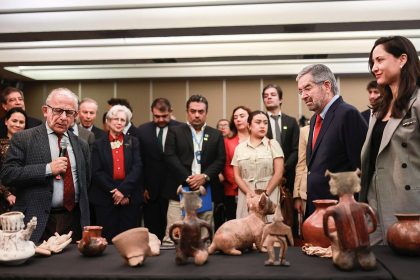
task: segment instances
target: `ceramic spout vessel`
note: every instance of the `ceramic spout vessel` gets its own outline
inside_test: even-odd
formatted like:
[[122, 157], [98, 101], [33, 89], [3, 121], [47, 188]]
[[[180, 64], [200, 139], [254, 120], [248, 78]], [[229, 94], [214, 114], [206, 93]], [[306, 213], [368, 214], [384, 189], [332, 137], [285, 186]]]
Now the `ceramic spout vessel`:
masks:
[[86, 226], [83, 228], [82, 239], [78, 243], [78, 249], [84, 256], [91, 257], [97, 256], [101, 255], [106, 248], [108, 243], [105, 238], [101, 236], [102, 232], [102, 226]]
[[142, 265], [146, 258], [153, 255], [151, 249], [149, 245], [149, 233], [147, 228], [139, 227], [137, 228], [130, 229], [119, 234], [112, 239], [112, 242], [121, 255], [129, 266], [135, 266]]
[[[303, 236], [306, 243], [310, 243], [314, 246], [318, 246], [326, 248], [330, 246], [331, 242], [329, 238], [325, 235], [323, 225], [323, 217], [325, 213], [327, 208], [330, 206], [336, 205], [339, 202], [336, 200], [327, 199], [323, 200], [314, 200], [313, 202], [316, 208], [314, 212], [307, 218], [303, 224], [302, 229]], [[329, 223], [330, 231], [334, 231], [335, 227], [333, 223]]]
[[0, 232], [0, 262], [9, 265], [16, 265], [21, 264], [34, 255], [36, 246], [33, 242], [29, 240], [33, 231], [36, 228], [37, 220], [34, 216], [28, 223], [26, 229], [24, 229], [24, 217], [23, 213], [14, 211], [15, 212], [10, 212], [0, 215], [0, 222], [2, 229]]
[[398, 221], [389, 228], [387, 232], [387, 240], [388, 244], [393, 250], [399, 254], [405, 255], [416, 256], [420, 256], [420, 214], [396, 214]]

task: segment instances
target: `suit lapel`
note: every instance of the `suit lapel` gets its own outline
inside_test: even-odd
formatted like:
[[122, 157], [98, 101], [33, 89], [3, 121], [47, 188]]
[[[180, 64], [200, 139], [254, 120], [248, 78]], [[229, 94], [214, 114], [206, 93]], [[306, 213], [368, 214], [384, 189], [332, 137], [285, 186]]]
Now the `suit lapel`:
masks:
[[37, 131], [37, 137], [39, 137], [38, 139], [33, 142], [35, 143], [39, 143], [40, 146], [39, 146], [43, 152], [41, 153], [43, 158], [43, 161], [48, 163], [52, 161], [51, 155], [51, 151], [49, 146], [49, 142], [48, 133], [45, 125], [47, 124], [43, 123], [44, 124], [40, 125], [38, 130]]
[[183, 129], [184, 135], [187, 143], [190, 150], [190, 153], [193, 154], [194, 152], [193, 141], [192, 136], [192, 132], [189, 126], [190, 125], [185, 124], [184, 128]]
[[284, 147], [288, 127], [288, 124], [286, 118], [285, 119], [284, 114], [281, 114], [281, 144], [280, 142], [281, 147]]
[[385, 127], [382, 138], [380, 146], [378, 153], [378, 155], [382, 152], [389, 143], [395, 131], [407, 113], [409, 111], [410, 111], [413, 104], [417, 98], [417, 94], [415, 93], [410, 100], [408, 107], [408, 110], [404, 110], [402, 115], [404, 116], [401, 118], [390, 118], [388, 122]]
[[128, 168], [131, 167], [131, 156], [132, 140], [130, 136], [129, 135], [125, 135], [124, 138], [124, 145], [123, 149], [124, 153], [124, 160], [125, 174], [126, 176], [129, 172]]
[[74, 155], [76, 163], [76, 167], [79, 178], [80, 176], [80, 172], [83, 165], [82, 164], [83, 155], [79, 145], [78, 144], [77, 140], [78, 142], [77, 136], [73, 133], [69, 131], [68, 130], [69, 139]]

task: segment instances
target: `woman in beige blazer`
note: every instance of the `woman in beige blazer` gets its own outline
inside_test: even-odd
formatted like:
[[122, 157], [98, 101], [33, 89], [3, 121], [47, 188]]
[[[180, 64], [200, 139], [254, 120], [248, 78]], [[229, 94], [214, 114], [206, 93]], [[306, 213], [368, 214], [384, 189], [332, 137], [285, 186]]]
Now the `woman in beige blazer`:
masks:
[[378, 229], [370, 236], [372, 244], [386, 244], [386, 236], [387, 230], [396, 220], [394, 213], [420, 213], [420, 92], [419, 88], [420, 78], [420, 62], [415, 47], [407, 38], [399, 36], [378, 38], [371, 51], [369, 59], [369, 66], [378, 83], [382, 98], [373, 108], [374, 114], [369, 125], [367, 136], [362, 151], [362, 189], [359, 197], [361, 201], [368, 202], [376, 211], [378, 219]]

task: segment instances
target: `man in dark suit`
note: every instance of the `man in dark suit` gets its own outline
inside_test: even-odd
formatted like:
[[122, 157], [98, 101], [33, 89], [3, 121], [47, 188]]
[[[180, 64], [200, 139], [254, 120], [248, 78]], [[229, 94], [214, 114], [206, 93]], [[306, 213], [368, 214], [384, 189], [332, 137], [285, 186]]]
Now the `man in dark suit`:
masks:
[[162, 196], [162, 191], [166, 183], [167, 178], [168, 169], [164, 161], [163, 154], [165, 142], [169, 128], [181, 124], [181, 123], [171, 119], [172, 109], [169, 100], [162, 98], [156, 98], [151, 105], [151, 110], [153, 117], [153, 121], [146, 123], [138, 127], [137, 134], [140, 144], [140, 149], [143, 166], [143, 176], [142, 181], [144, 192], [144, 204], [143, 213], [144, 225], [162, 241], [165, 233], [166, 223], [166, 217], [168, 205], [168, 199]]
[[78, 240], [81, 236], [81, 230], [83, 226], [89, 225], [89, 208], [87, 192], [90, 181], [90, 159], [89, 148], [86, 142], [81, 140], [67, 129], [77, 114], [77, 96], [68, 89], [60, 88], [52, 91], [47, 98], [45, 104], [42, 109], [46, 122], [40, 126], [17, 133], [12, 138], [9, 150], [1, 172], [2, 182], [6, 185], [15, 188], [17, 200], [13, 209], [25, 213], [25, 223], [33, 217], [37, 217], [37, 226], [31, 237], [32, 241], [39, 242], [48, 238], [56, 232], [63, 234], [73, 230], [73, 240]]
[[366, 89], [367, 89], [368, 93], [368, 97], [370, 105], [368, 109], [362, 112], [361, 113], [368, 125], [372, 114], [372, 109], [374, 105], [378, 100], [380, 98], [380, 94], [376, 80], [373, 80], [369, 82]]
[[307, 186], [307, 206], [305, 214], [307, 216], [311, 215], [314, 210], [313, 200], [320, 199], [332, 199], [336, 198], [330, 193], [329, 189], [328, 178], [324, 176], [327, 169], [333, 172], [353, 171], [360, 167], [360, 155], [367, 130], [367, 125], [356, 108], [344, 102], [340, 96], [338, 86], [334, 75], [327, 66], [320, 64], [306, 66], [297, 76], [298, 87], [299, 93], [310, 111], [316, 112], [311, 119], [308, 144], [307, 147], [307, 163], [308, 167]]
[[[22, 91], [20, 89], [12, 87], [6, 87], [2, 92], [0, 96], [1, 100], [2, 107], [6, 112], [12, 108], [17, 107], [21, 108], [25, 110], [24, 96]], [[33, 117], [28, 116], [26, 122], [25, 129], [35, 127], [41, 124], [43, 122]], [[7, 138], [7, 129], [4, 118], [0, 118], [0, 138]]]
[[263, 101], [267, 111], [269, 118], [267, 137], [271, 139], [275, 139], [279, 142], [284, 154], [284, 168], [285, 166], [284, 176], [286, 179], [286, 185], [292, 195], [295, 178], [295, 172], [298, 155], [299, 133], [300, 131], [296, 119], [281, 112], [282, 99], [283, 93], [281, 89], [278, 85], [270, 84], [263, 88], [262, 95]]
[[80, 123], [83, 127], [91, 132], [95, 135], [94, 139], [98, 139], [106, 135], [106, 134], [103, 130], [99, 128], [94, 125], [94, 121], [96, 118], [98, 109], [98, 105], [96, 101], [90, 98], [85, 98], [80, 102], [79, 109], [79, 117]]
[[[173, 223], [182, 219], [178, 195], [176, 193], [178, 186], [182, 184], [187, 184], [192, 190], [196, 190], [201, 186], [208, 184], [211, 186], [217, 186], [211, 183], [219, 180], [218, 175], [224, 167], [225, 161], [225, 153], [224, 140], [222, 134], [216, 129], [206, 125], [206, 119], [208, 111], [208, 103], [205, 97], [198, 95], [192, 95], [188, 100], [186, 105], [187, 113], [187, 124], [171, 127], [168, 133], [165, 145], [165, 158], [172, 176], [165, 188], [164, 194], [169, 200], [167, 219], [168, 227]], [[213, 215], [212, 211], [207, 211], [197, 214], [200, 218], [212, 225]], [[167, 230], [164, 242], [167, 241]]]

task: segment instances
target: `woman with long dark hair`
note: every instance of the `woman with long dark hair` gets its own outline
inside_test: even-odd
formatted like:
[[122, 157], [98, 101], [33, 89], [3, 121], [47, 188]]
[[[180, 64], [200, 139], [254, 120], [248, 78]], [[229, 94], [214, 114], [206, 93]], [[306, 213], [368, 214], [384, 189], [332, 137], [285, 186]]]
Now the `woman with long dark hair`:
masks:
[[396, 220], [394, 213], [420, 213], [420, 92], [419, 88], [420, 70], [420, 63], [417, 52], [411, 41], [401, 36], [379, 38], [375, 43], [370, 53], [369, 62], [371, 73], [375, 76], [382, 96], [381, 101], [376, 103], [373, 108], [373, 114], [365, 142], [362, 151], [362, 189], [360, 195], [360, 200], [368, 203], [376, 210], [379, 225], [375, 233], [371, 235], [371, 244], [385, 244], [387, 230]]

